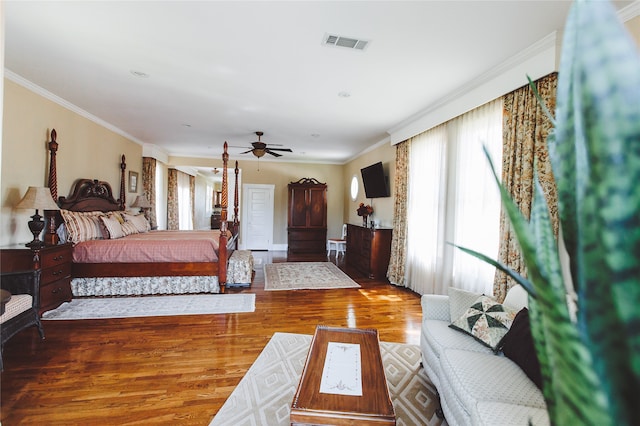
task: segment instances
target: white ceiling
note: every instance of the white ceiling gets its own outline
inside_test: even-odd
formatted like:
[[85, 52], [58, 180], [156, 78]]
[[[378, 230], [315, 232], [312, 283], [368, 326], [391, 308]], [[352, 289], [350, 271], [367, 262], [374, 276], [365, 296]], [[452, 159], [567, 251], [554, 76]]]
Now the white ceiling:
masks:
[[[564, 26], [570, 1], [257, 1], [68, 1], [4, 1], [5, 27], [5, 65], [8, 76], [34, 84], [103, 121], [138, 142], [156, 145], [170, 155], [220, 158], [222, 142], [244, 147], [257, 140], [254, 131], [264, 131], [263, 142], [283, 145], [294, 150], [281, 159], [342, 164], [369, 147], [387, 139], [389, 130]], [[364, 51], [322, 45], [327, 33], [371, 41]], [[231, 148], [231, 158], [238, 158], [242, 148]], [[145, 73], [147, 77], [136, 77], [131, 71]], [[615, 2], [619, 8], [632, 2]], [[269, 154], [260, 161], [271, 161]], [[345, 91], [350, 97], [338, 96]]]

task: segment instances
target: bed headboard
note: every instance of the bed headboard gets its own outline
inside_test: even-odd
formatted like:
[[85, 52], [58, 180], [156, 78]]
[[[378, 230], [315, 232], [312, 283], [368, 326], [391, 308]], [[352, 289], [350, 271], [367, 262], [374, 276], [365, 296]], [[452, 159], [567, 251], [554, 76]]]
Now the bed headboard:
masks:
[[113, 198], [112, 188], [108, 182], [88, 179], [79, 179], [74, 182], [70, 197], [59, 197], [58, 204], [61, 209], [84, 212], [91, 211], [106, 211], [124, 210], [124, 206], [122, 202]]

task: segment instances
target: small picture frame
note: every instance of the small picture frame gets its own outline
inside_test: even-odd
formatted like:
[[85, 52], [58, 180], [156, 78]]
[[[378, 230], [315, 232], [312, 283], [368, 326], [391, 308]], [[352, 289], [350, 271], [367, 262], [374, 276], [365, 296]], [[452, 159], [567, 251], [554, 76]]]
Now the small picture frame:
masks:
[[131, 193], [135, 193], [137, 192], [138, 180], [138, 174], [137, 172], [129, 171], [128, 190]]

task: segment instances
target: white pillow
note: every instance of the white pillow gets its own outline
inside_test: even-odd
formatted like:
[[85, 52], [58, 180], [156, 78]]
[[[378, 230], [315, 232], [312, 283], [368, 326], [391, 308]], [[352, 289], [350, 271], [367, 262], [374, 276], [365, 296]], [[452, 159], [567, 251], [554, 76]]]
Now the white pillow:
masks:
[[132, 223], [136, 228], [139, 233], [146, 232], [150, 230], [150, 225], [149, 223], [143, 214], [134, 215], [130, 215], [125, 213], [123, 213], [124, 218], [126, 222]]
[[62, 244], [66, 243], [68, 238], [67, 230], [65, 225], [63, 221], [58, 227], [56, 231], [57, 234], [59, 238], [59, 243]]
[[528, 307], [528, 294], [524, 288], [520, 284], [516, 284], [511, 288], [509, 289], [503, 303], [505, 305], [513, 308], [519, 310], [525, 307]]
[[469, 308], [482, 294], [468, 291], [452, 287], [448, 287], [450, 315], [451, 321], [454, 321], [461, 317]]
[[107, 229], [109, 233], [109, 239], [115, 239], [120, 238], [124, 236], [124, 232], [120, 223], [115, 217], [111, 216], [101, 216], [100, 218], [104, 225]]

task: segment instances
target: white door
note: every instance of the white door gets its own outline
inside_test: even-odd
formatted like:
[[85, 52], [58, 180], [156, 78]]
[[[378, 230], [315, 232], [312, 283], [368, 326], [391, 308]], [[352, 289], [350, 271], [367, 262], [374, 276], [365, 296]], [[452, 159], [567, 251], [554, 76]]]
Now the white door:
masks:
[[241, 224], [242, 248], [248, 250], [268, 250], [272, 247], [273, 233], [274, 201], [274, 185], [258, 184], [242, 184], [243, 190]]

